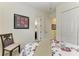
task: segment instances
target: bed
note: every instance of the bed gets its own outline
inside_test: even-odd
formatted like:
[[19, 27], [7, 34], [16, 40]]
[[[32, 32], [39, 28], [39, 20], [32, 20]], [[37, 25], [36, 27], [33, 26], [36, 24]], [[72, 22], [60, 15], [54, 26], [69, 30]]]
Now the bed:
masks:
[[24, 50], [23, 48], [20, 54], [20, 56], [33, 56], [35, 51], [39, 44], [38, 42], [31, 42], [27, 44], [26, 44], [24, 48]]
[[51, 44], [52, 52], [52, 56], [79, 56], [79, 50], [77, 46], [66, 42], [54, 40], [53, 39]]

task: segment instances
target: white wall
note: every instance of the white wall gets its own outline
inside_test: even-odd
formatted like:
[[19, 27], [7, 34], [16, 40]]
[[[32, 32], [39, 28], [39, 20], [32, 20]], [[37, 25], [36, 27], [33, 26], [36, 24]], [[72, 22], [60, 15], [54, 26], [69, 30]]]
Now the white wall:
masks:
[[[13, 33], [15, 42], [19, 43], [23, 46], [21, 48], [27, 43], [35, 40], [34, 37], [35, 28], [35, 24], [33, 23], [35, 23], [35, 19], [37, 19], [41, 17], [45, 17], [45, 14], [35, 9], [23, 4], [24, 3], [0, 3], [0, 34], [5, 33]], [[14, 13], [26, 16], [30, 17], [29, 18], [29, 29], [14, 29]]]

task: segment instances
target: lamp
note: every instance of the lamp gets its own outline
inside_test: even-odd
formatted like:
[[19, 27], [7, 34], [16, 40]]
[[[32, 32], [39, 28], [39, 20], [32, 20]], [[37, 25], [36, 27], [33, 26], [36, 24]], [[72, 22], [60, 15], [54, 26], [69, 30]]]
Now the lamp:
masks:
[[35, 31], [37, 31], [37, 20], [35, 20]]

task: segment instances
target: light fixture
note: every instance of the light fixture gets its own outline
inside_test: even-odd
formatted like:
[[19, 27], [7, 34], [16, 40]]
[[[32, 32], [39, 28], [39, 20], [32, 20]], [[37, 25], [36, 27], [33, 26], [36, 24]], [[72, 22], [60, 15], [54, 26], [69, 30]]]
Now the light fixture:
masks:
[[37, 26], [37, 20], [35, 20], [35, 26]]
[[37, 20], [35, 20], [35, 31], [37, 31]]

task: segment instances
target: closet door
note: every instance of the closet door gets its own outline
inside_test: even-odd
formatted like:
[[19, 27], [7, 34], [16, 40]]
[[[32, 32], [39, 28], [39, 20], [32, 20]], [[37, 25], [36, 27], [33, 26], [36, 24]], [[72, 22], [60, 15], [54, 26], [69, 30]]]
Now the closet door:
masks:
[[77, 34], [78, 25], [77, 27], [78, 23], [78, 18], [77, 20], [78, 15], [77, 17], [78, 12], [77, 12], [79, 9], [79, 8], [74, 8], [76, 9], [72, 9], [68, 11], [62, 12], [62, 22], [61, 22], [62, 24], [61, 28], [62, 26], [61, 31], [62, 29], [61, 34], [62, 32], [61, 36], [63, 41], [66, 42], [77, 45], [77, 41], [78, 37], [77, 36], [78, 32]]

